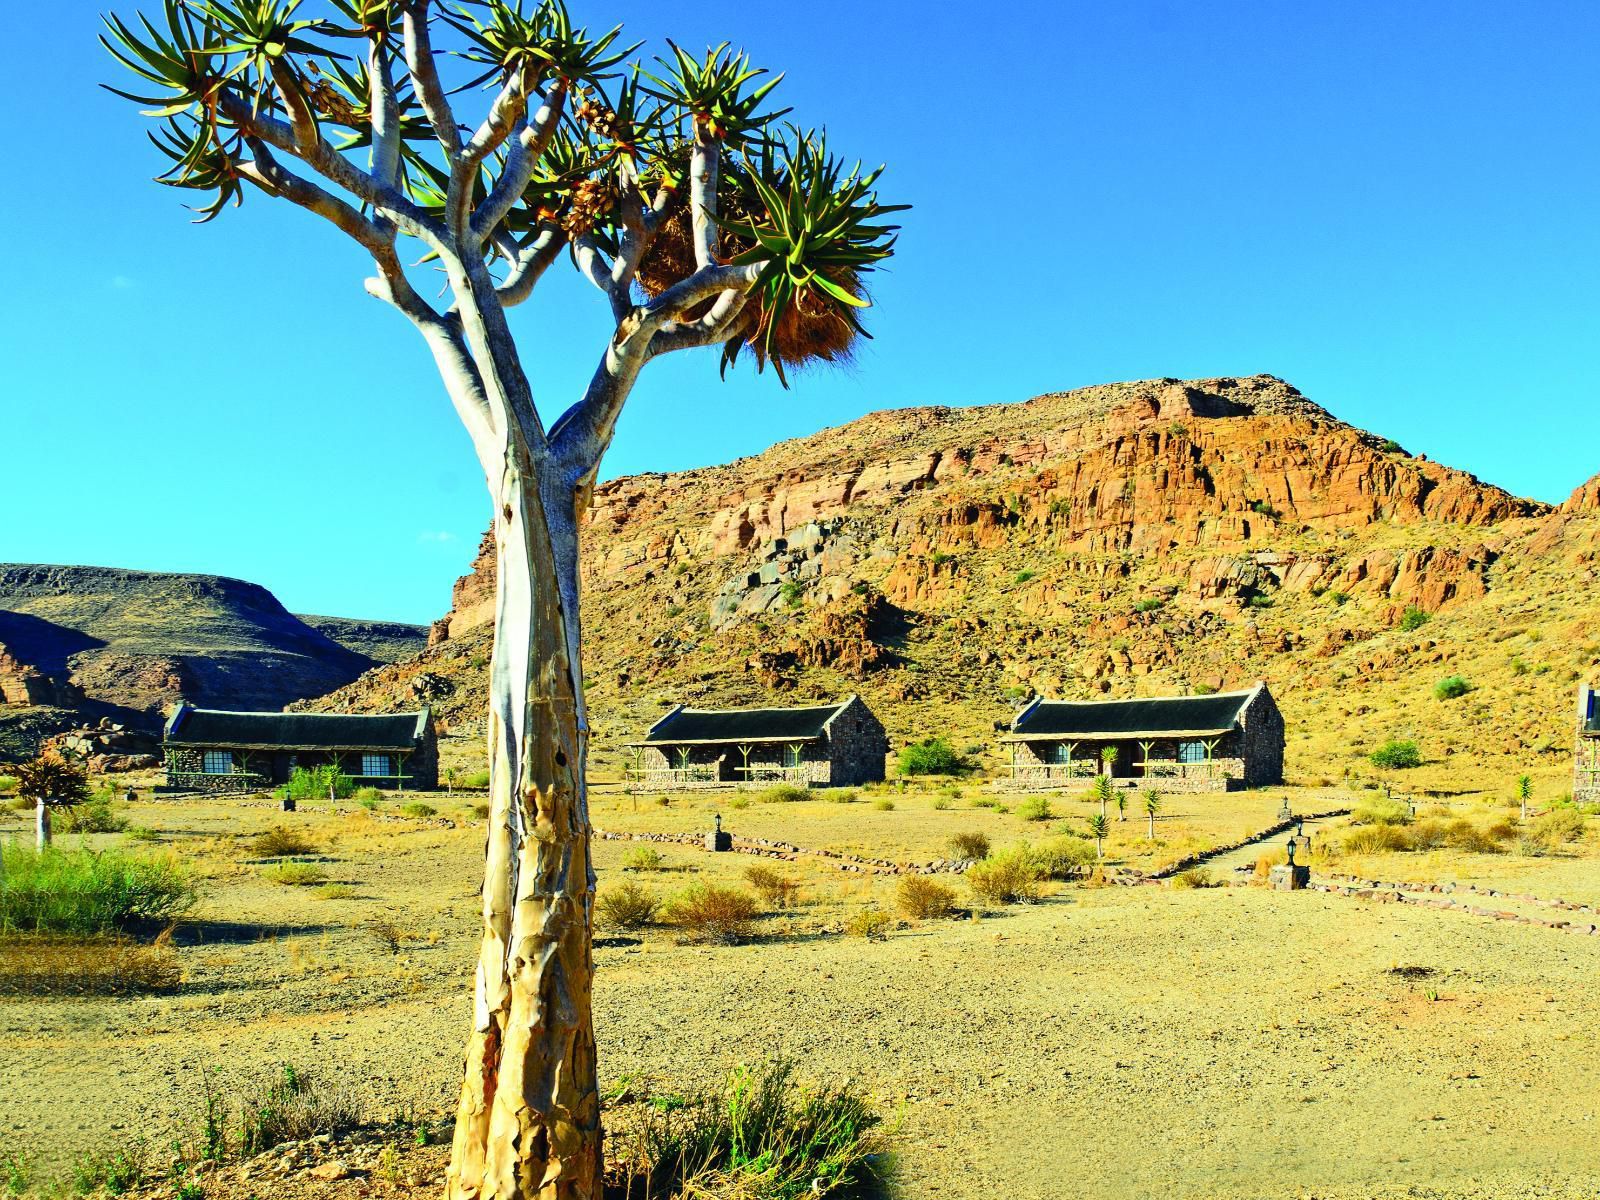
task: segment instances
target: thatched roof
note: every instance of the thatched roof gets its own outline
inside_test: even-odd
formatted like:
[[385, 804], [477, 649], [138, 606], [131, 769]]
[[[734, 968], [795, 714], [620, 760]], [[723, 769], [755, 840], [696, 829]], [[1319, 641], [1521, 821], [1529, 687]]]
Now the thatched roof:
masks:
[[345, 750], [411, 750], [425, 735], [429, 718], [428, 709], [407, 713], [376, 715], [269, 712], [239, 712], [199, 709], [183, 705], [171, 715], [164, 729], [164, 744], [175, 746], [263, 749]]
[[731, 709], [694, 709], [677, 707], [656, 722], [647, 733], [644, 741], [633, 745], [796, 742], [808, 741], [825, 736], [829, 722], [853, 700], [853, 696], [835, 704], [803, 707]]
[[1079, 738], [1092, 739], [1217, 736], [1236, 728], [1247, 706], [1263, 688], [1246, 691], [1195, 696], [1099, 701], [1062, 701], [1036, 700], [1014, 718], [1007, 740]]

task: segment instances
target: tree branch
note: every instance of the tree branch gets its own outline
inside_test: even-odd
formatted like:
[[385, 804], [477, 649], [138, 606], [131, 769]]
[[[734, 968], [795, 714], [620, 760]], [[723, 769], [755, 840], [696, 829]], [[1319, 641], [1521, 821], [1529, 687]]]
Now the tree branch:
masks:
[[696, 121], [695, 141], [691, 159], [691, 216], [696, 266], [704, 269], [713, 263], [717, 244], [716, 226], [711, 218], [717, 212], [717, 199], [720, 145], [704, 131]]
[[518, 247], [509, 272], [497, 290], [503, 307], [512, 307], [525, 301], [546, 270], [554, 263], [565, 243], [558, 226], [548, 223], [542, 226], [538, 234], [524, 246]]
[[428, 25], [428, 9], [430, 0], [402, 0], [405, 58], [415, 94], [443, 150], [447, 164], [452, 170], [460, 151], [460, 136], [455, 119], [438, 76]]
[[388, 56], [379, 40], [374, 37], [369, 52], [369, 101], [372, 143], [369, 162], [370, 173], [381, 186], [397, 188], [400, 159], [400, 120], [397, 94]]
[[685, 323], [669, 322], [651, 337], [646, 353], [649, 360], [670, 352], [722, 343], [747, 326], [749, 291], [727, 291], [720, 296], [709, 312], [697, 320]]
[[462, 149], [452, 166], [446, 204], [446, 224], [453, 234], [464, 241], [471, 232], [472, 200], [481, 165], [510, 135], [526, 113], [528, 86], [525, 71], [519, 68], [511, 73], [496, 96], [485, 119]]
[[559, 79], [531, 121], [524, 121], [511, 148], [503, 171], [472, 217], [471, 234], [480, 242], [489, 237], [523, 194], [559, 123], [567, 93], [567, 82]]

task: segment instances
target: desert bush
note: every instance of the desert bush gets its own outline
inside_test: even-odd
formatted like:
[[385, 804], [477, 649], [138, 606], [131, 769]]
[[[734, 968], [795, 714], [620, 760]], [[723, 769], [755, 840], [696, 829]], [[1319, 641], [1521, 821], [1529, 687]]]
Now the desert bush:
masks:
[[129, 822], [113, 806], [114, 789], [109, 786], [97, 792], [88, 800], [80, 804], [55, 810], [55, 815], [62, 832], [80, 834], [121, 832], [127, 829]]
[[1446, 700], [1458, 698], [1472, 690], [1472, 685], [1463, 677], [1459, 675], [1453, 675], [1437, 681], [1432, 690], [1435, 700]]
[[893, 811], [896, 806], [895, 801], [891, 798], [887, 796], [880, 796], [874, 800], [873, 805], [874, 809], [878, 811]]
[[1191, 867], [1173, 876], [1170, 883], [1173, 888], [1182, 890], [1208, 888], [1215, 886], [1211, 873], [1205, 867]]
[[363, 786], [355, 790], [352, 797], [357, 804], [364, 808], [370, 809], [374, 808], [383, 801], [384, 796], [381, 790], [372, 786]]
[[103, 1191], [110, 1196], [120, 1196], [142, 1183], [150, 1169], [149, 1155], [144, 1144], [136, 1141], [127, 1144], [89, 1152], [76, 1156], [71, 1163], [72, 1188], [77, 1196], [87, 1196]]
[[1398, 623], [1401, 630], [1407, 632], [1415, 631], [1428, 623], [1431, 617], [1428, 612], [1412, 604], [1405, 609]]
[[1480, 827], [1464, 819], [1457, 819], [1450, 822], [1446, 832], [1447, 844], [1465, 851], [1477, 853], [1494, 853], [1502, 851], [1515, 835], [1514, 829], [1502, 821], [1486, 827]]
[[55, 934], [24, 934], [0, 939], [0, 994], [31, 995], [118, 996], [176, 991], [181, 981], [181, 969], [168, 932], [164, 932], [150, 943], [118, 935], [83, 937]]
[[655, 847], [648, 845], [640, 845], [631, 848], [623, 855], [622, 866], [623, 870], [638, 871], [654, 871], [662, 869], [665, 859]]
[[1584, 836], [1586, 822], [1583, 814], [1573, 807], [1557, 807], [1543, 814], [1530, 823], [1529, 835], [1544, 840], [1552, 845], [1580, 840]]
[[1420, 751], [1415, 741], [1390, 739], [1370, 753], [1369, 760], [1376, 767], [1387, 769], [1408, 769], [1420, 766], [1422, 761]]
[[1069, 880], [1083, 875], [1083, 869], [1096, 862], [1097, 854], [1093, 842], [1072, 834], [1064, 834], [1042, 843], [1033, 849], [1034, 857], [1045, 877], [1054, 880]]
[[1051, 819], [1054, 815], [1047, 797], [1041, 796], [1031, 796], [1020, 802], [1016, 811], [1018, 816], [1027, 821], [1043, 821]]
[[947, 784], [940, 787], [937, 794], [941, 798], [953, 801], [963, 798], [963, 792], [961, 788], [951, 784]]
[[1389, 797], [1375, 795], [1363, 799], [1355, 806], [1351, 818], [1354, 823], [1362, 825], [1405, 825], [1411, 821], [1409, 806], [1403, 801]]
[[159, 841], [159, 835], [155, 829], [143, 826], [127, 829], [127, 836], [130, 841], [145, 843], [153, 843]]
[[0, 933], [54, 933], [89, 936], [144, 924], [166, 925], [189, 910], [197, 898], [187, 873], [172, 859], [142, 858], [111, 850], [101, 851], [48, 849], [41, 853], [25, 846], [10, 844], [0, 847]]
[[962, 773], [966, 765], [953, 746], [944, 737], [930, 737], [919, 743], [913, 743], [902, 748], [898, 755], [898, 773], [903, 776], [946, 775]]
[[788, 783], [779, 783], [764, 789], [754, 797], [759, 803], [786, 803], [804, 801], [811, 799], [811, 793], [808, 788]]
[[1253, 881], [1258, 884], [1266, 884], [1270, 879], [1271, 869], [1275, 866], [1285, 864], [1287, 860], [1286, 851], [1280, 849], [1264, 852], [1258, 856], [1253, 866], [1252, 873]]
[[319, 899], [352, 899], [358, 895], [357, 889], [351, 885], [340, 883], [330, 883], [319, 886], [314, 890], [313, 895]]
[[870, 941], [883, 939], [891, 922], [889, 915], [875, 906], [860, 910], [851, 916], [844, 927], [847, 934], [864, 938]]
[[757, 863], [747, 867], [744, 872], [745, 878], [769, 906], [780, 909], [791, 907], [798, 901], [800, 885], [797, 881], [763, 863]]
[[856, 789], [848, 788], [831, 788], [821, 790], [818, 794], [820, 798], [832, 803], [844, 804], [853, 803], [859, 799], [859, 793]]
[[972, 866], [965, 876], [976, 897], [994, 903], [1030, 902], [1039, 898], [1040, 891], [1039, 885], [1044, 876], [1042, 868], [1028, 846], [1024, 844], [1005, 852], [987, 857]]
[[931, 804], [932, 809], [936, 811], [947, 811], [951, 806], [951, 802], [948, 798], [941, 795], [935, 797]]
[[887, 1162], [873, 1131], [879, 1122], [863, 1094], [852, 1084], [803, 1088], [794, 1083], [792, 1064], [780, 1062], [760, 1068], [739, 1068], [715, 1096], [660, 1098], [643, 1106], [647, 1119], [633, 1142], [634, 1149], [618, 1163], [641, 1197], [723, 1197], [734, 1200], [793, 1200], [826, 1195], [880, 1195], [879, 1168]]
[[336, 1135], [358, 1127], [364, 1111], [358, 1092], [339, 1078], [285, 1064], [271, 1074], [250, 1081], [240, 1091], [239, 1149], [246, 1156], [259, 1154], [285, 1142], [302, 1141], [318, 1135]]
[[251, 839], [248, 847], [256, 857], [286, 857], [311, 853], [316, 849], [315, 844], [302, 832], [281, 826], [275, 826]]
[[276, 790], [279, 795], [293, 800], [339, 799], [348, 798], [355, 789], [353, 778], [343, 773], [333, 764], [327, 763], [312, 768], [296, 767], [292, 770], [288, 782]]
[[700, 881], [670, 900], [663, 911], [666, 919], [681, 930], [688, 940], [733, 944], [747, 940], [753, 934], [753, 923], [758, 911], [756, 898], [748, 893]]
[[956, 910], [956, 891], [947, 885], [927, 876], [916, 874], [908, 874], [901, 877], [896, 889], [896, 904], [904, 916], [914, 920], [935, 919], [951, 916]]
[[1350, 854], [1364, 854], [1408, 850], [1412, 845], [1405, 829], [1394, 825], [1380, 824], [1359, 827], [1346, 834], [1341, 843], [1343, 851]]
[[5, 1193], [14, 1198], [19, 1198], [29, 1192], [33, 1182], [31, 1162], [26, 1155], [15, 1153], [0, 1153], [0, 1178], [3, 1182]]
[[661, 904], [654, 893], [635, 881], [624, 881], [600, 892], [596, 901], [596, 915], [601, 925], [608, 928], [624, 930], [634, 930], [653, 924]]
[[960, 860], [980, 860], [988, 857], [991, 847], [990, 840], [987, 835], [979, 831], [968, 831], [952, 834], [949, 839], [952, 858]]
[[470, 789], [487, 789], [490, 782], [490, 772], [486, 769], [466, 773], [461, 777], [458, 786]]
[[474, 819], [480, 821], [487, 820], [490, 814], [490, 806], [486, 804], [473, 804], [475, 805], [466, 806], [465, 811], [469, 812]]
[[322, 867], [314, 863], [291, 861], [282, 861], [263, 868], [262, 875], [267, 881], [286, 886], [306, 886], [319, 884], [325, 881], [326, 875]]
[[0, 796], [9, 796], [15, 794], [18, 788], [19, 782], [16, 776], [5, 774], [0, 774]]

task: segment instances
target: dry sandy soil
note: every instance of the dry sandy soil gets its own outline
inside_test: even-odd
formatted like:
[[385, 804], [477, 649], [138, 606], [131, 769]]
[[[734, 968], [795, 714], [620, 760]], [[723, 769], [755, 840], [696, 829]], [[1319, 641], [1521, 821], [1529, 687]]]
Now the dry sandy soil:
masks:
[[[733, 1065], [787, 1055], [809, 1078], [862, 1080], [891, 1119], [904, 1195], [942, 1197], [1593, 1196], [1600, 1185], [1599, 937], [1316, 893], [1060, 885], [1038, 905], [978, 908], [970, 918], [903, 926], [872, 942], [834, 932], [853, 910], [891, 903], [893, 878], [846, 874], [819, 858], [781, 865], [804, 885], [802, 906], [763, 917], [756, 943], [730, 947], [683, 946], [667, 929], [603, 938], [597, 948], [596, 1019], [605, 1083], [640, 1074], [679, 1089], [711, 1084]], [[0, 999], [7, 1087], [0, 1111], [0, 1151], [31, 1155], [43, 1179], [77, 1153], [143, 1136], [159, 1142], [195, 1118], [203, 1069], [236, 1081], [287, 1062], [343, 1072], [362, 1088], [371, 1117], [445, 1115], [454, 1096], [466, 1023], [483, 831], [461, 800], [438, 797], [436, 820], [321, 809], [288, 817], [259, 802], [133, 804], [128, 815], [202, 874], [206, 896], [180, 940], [186, 982], [176, 995], [112, 1000]], [[984, 828], [1000, 846], [1038, 829], [1015, 817], [918, 792], [894, 795], [895, 809], [816, 801], [724, 811], [730, 830], [914, 860], [936, 857], [953, 828]], [[1562, 857], [1384, 855], [1360, 865], [1371, 875], [1500, 878], [1547, 897], [1594, 890], [1600, 849], [1594, 831]], [[341, 899], [267, 882], [245, 846], [247, 835], [292, 820], [317, 841], [327, 877], [353, 889]], [[1282, 792], [1174, 803], [1159, 837], [1183, 846], [1268, 824]], [[707, 800], [658, 804], [602, 795], [595, 822], [608, 829], [704, 829]], [[734, 880], [754, 859], [667, 846], [667, 868], [635, 876], [665, 894], [698, 877]], [[601, 889], [617, 881], [628, 841], [598, 841]], [[1111, 849], [1137, 867], [1144, 822], [1130, 813]], [[434, 1191], [441, 1151], [413, 1151], [417, 1194]], [[403, 931], [397, 953], [370, 930], [381, 919]], [[1292, 794], [1298, 809], [1326, 807], [1327, 795]], [[8, 816], [0, 835], [22, 835], [21, 819]]]

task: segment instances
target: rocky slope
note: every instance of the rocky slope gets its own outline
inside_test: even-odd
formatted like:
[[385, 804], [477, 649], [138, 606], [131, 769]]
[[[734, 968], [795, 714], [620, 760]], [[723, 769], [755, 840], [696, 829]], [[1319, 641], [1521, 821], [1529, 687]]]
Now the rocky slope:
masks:
[[82, 721], [109, 718], [147, 729], [158, 724], [162, 708], [178, 699], [218, 706], [277, 709], [289, 702], [330, 691], [378, 664], [414, 653], [424, 645], [425, 629], [388, 623], [295, 617], [259, 585], [217, 576], [161, 573], [94, 567], [0, 564], [0, 753], [25, 753], [41, 735]]
[[[1561, 509], [1520, 498], [1338, 420], [1277, 378], [1261, 377], [1115, 384], [1002, 405], [881, 412], [718, 468], [618, 479], [597, 489], [585, 532], [586, 660], [602, 772], [620, 744], [670, 702], [747, 703], [863, 692], [898, 741], [941, 731], [977, 747], [1024, 697], [1145, 694], [1270, 680], [1290, 720], [1292, 771], [1336, 778], [1385, 735], [1418, 735], [1430, 754], [1487, 767], [1563, 750], [1572, 681], [1596, 665], [1600, 609], [1594, 602], [1600, 482], [1590, 481]], [[430, 699], [471, 756], [479, 729], [493, 590], [492, 548], [486, 543], [418, 660], [381, 668], [315, 706], [379, 707]], [[1434, 701], [1432, 683], [1459, 672], [1477, 689], [1460, 701]], [[1408, 632], [1399, 619], [1412, 606], [1430, 617]]]

